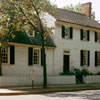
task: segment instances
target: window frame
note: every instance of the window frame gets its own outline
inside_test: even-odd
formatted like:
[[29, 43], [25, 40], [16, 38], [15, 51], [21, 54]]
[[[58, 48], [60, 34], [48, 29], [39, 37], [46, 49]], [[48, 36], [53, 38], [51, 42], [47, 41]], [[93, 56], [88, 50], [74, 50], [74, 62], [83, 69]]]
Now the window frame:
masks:
[[[97, 32], [97, 42], [100, 42], [100, 32]], [[98, 38], [98, 36], [99, 36], [99, 37]]]
[[[64, 38], [66, 39], [70, 39], [70, 33], [71, 35], [70, 31], [70, 27], [65, 26], [65, 34]], [[67, 32], [67, 30], [68, 30], [68, 31]]]
[[[84, 42], [86, 40], [88, 40], [88, 30], [83, 30], [83, 38]], [[85, 36], [85, 37], [84, 38], [84, 36]]]
[[[83, 66], [88, 66], [88, 51], [87, 50], [83, 50]], [[84, 52], [86, 52], [85, 57], [85, 65], [84, 62]]]
[[[2, 62], [2, 64], [9, 64], [10, 62], [10, 54], [9, 56], [10, 52], [9, 54], [10, 50], [9, 52], [9, 47], [5, 47], [7, 50], [8, 55], [7, 53], [8, 58], [7, 56], [8, 60], [7, 58], [7, 63]], [[1, 53], [2, 55], [2, 51], [1, 49]], [[2, 59], [2, 58], [1, 57], [1, 59]]]
[[[41, 63], [41, 53], [39, 48], [34, 48], [33, 51], [33, 65], [40, 65]], [[34, 64], [34, 50], [39, 50], [39, 63], [38, 64]]]
[[[26, 34], [27, 33], [29, 37], [35, 37], [35, 31], [34, 30], [26, 30]], [[32, 32], [32, 35], [30, 35], [30, 31]]]
[[[98, 51], [97, 54], [97, 66], [100, 66], [100, 51]], [[98, 60], [98, 56], [99, 54], [99, 58]], [[98, 61], [99, 61], [99, 62], [98, 63]]]

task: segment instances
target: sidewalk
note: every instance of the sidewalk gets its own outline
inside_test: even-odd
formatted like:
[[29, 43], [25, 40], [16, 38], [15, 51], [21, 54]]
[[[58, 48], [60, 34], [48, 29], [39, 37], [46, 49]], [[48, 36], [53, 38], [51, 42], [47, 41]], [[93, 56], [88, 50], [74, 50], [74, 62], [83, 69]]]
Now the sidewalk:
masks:
[[59, 92], [63, 92], [76, 91], [89, 90], [93, 90], [100, 89], [100, 84], [77, 84], [73, 85], [59, 85], [53, 86], [55, 85], [51, 86], [47, 86], [49, 87], [45, 89], [42, 88], [42, 86], [35, 86], [32, 90], [32, 87], [16, 87], [4, 88], [0, 88], [0, 96], [5, 95], [22, 95], [35, 94], [48, 93]]

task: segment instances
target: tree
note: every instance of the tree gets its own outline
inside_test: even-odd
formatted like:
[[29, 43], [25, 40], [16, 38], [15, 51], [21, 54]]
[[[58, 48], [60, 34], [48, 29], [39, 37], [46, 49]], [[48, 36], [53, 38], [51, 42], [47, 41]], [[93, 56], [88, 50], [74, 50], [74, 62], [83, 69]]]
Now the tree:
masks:
[[4, 21], [5, 24], [6, 22], [6, 28], [8, 31], [8, 33], [12, 33], [14, 36], [14, 32], [17, 31], [33, 30], [39, 34], [40, 34], [41, 38], [42, 53], [43, 67], [43, 87], [46, 88], [47, 86], [47, 79], [46, 62], [46, 58], [45, 47], [44, 42], [46, 38], [48, 35], [48, 34], [52, 33], [52, 28], [54, 27], [48, 27], [47, 24], [46, 19], [45, 21], [44, 17], [46, 14], [47, 13], [52, 15], [53, 13], [54, 15], [55, 10], [55, 6], [51, 5], [49, 1], [50, 0], [6, 0], [4, 1], [3, 1], [0, 7], [0, 12], [2, 16], [3, 21]]
[[77, 3], [79, 4], [76, 4], [74, 7], [73, 4], [68, 5], [64, 7], [64, 9], [68, 9], [68, 10], [80, 13], [81, 11], [81, 3]]
[[[82, 4], [80, 3], [79, 3], [75, 5], [71, 4], [64, 7], [64, 9], [68, 9], [68, 10], [76, 12], [81, 13], [81, 8]], [[95, 12], [93, 10], [91, 13], [91, 18], [94, 19], [95, 19]]]
[[0, 9], [0, 75], [1, 77], [2, 75], [2, 57], [1, 56], [2, 56], [1, 52], [2, 48], [9, 46], [6, 44], [7, 40], [8, 35], [9, 37], [8, 30], [6, 27], [7, 26], [5, 22], [6, 20], [4, 19], [6, 19], [4, 15], [3, 16]]

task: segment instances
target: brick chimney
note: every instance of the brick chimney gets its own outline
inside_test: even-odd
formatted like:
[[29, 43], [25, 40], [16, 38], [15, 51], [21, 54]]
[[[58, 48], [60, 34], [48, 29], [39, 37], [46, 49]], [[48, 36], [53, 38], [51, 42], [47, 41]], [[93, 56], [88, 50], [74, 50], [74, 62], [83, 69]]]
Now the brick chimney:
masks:
[[87, 15], [89, 17], [91, 17], [91, 7], [92, 3], [91, 2], [87, 2], [89, 3], [82, 4], [81, 13]]

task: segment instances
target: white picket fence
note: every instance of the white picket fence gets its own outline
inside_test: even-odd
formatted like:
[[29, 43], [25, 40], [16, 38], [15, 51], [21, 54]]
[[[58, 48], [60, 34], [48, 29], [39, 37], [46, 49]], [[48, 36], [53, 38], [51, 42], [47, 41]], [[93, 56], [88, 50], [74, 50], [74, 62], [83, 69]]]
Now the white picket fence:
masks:
[[[32, 82], [29, 78], [29, 77], [22, 76], [20, 77], [6, 76], [1, 76], [0, 79], [0, 87], [4, 87], [15, 86], [29, 86], [33, 83]], [[60, 85], [67, 84], [76, 84], [76, 81], [75, 76], [48, 76], [48, 85], [57, 85], [62, 84]], [[37, 77], [34, 81], [35, 85], [42, 85], [43, 83], [43, 77]]]
[[100, 83], [100, 75], [91, 75], [83, 77], [83, 82], [87, 84], [92, 83]]

